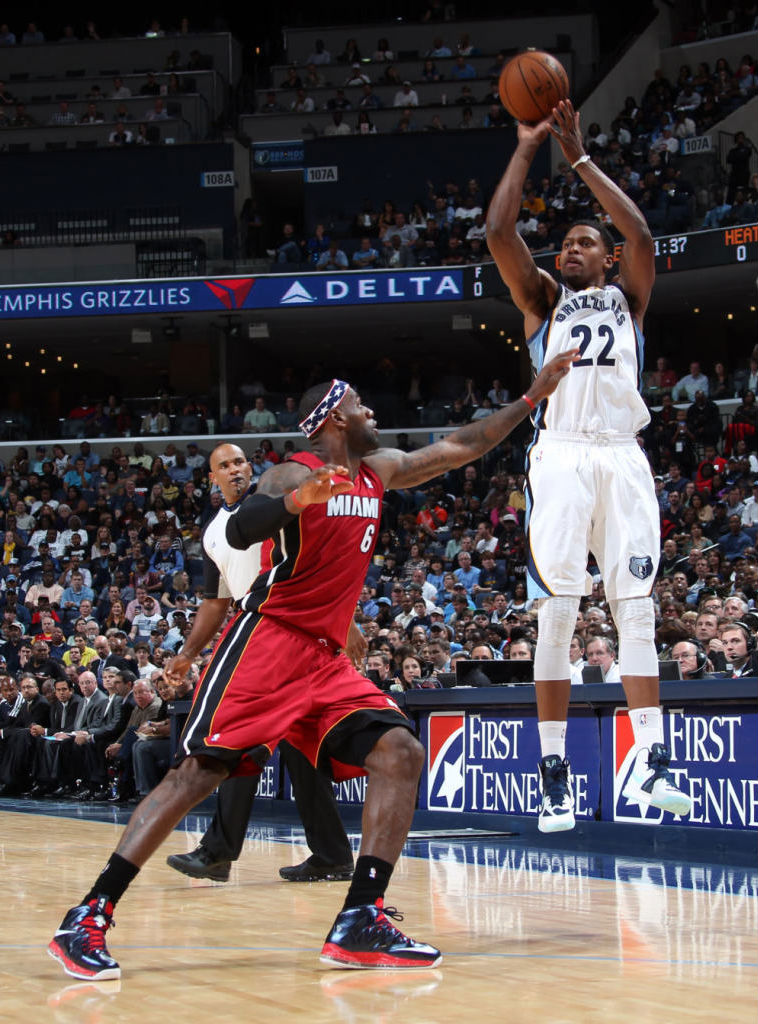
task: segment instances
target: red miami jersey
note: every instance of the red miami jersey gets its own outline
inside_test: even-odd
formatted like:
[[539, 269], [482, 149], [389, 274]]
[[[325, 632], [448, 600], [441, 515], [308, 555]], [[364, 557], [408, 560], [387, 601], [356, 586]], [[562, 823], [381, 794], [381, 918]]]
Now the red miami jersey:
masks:
[[[380, 525], [384, 487], [376, 473], [361, 461], [351, 492], [334, 496], [326, 503], [310, 505], [272, 539], [263, 542], [261, 556], [261, 571], [242, 603], [246, 610], [258, 612], [336, 647], [344, 647], [360, 593], [363, 586]], [[298, 452], [291, 460], [312, 469], [322, 466], [324, 462], [312, 453]]]

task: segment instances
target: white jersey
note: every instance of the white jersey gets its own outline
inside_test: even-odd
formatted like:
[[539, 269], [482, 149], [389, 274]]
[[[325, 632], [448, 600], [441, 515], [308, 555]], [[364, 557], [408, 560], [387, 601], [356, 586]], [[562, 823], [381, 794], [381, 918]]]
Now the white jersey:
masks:
[[262, 544], [256, 543], [244, 550], [238, 550], [231, 547], [226, 540], [226, 526], [229, 518], [237, 512], [240, 506], [239, 502], [231, 507], [223, 505], [206, 527], [202, 539], [204, 555], [204, 596], [208, 598], [230, 598], [235, 601], [240, 600], [249, 590], [252, 583], [260, 573]]
[[568, 375], [561, 381], [553, 394], [541, 403], [534, 419], [537, 429], [569, 434], [590, 435], [604, 434], [634, 435], [650, 421], [649, 412], [640, 395], [644, 340], [631, 313], [626, 297], [617, 284], [575, 292], [560, 284], [556, 301], [550, 315], [528, 341], [532, 362], [537, 372], [553, 357], [577, 346], [581, 352]]

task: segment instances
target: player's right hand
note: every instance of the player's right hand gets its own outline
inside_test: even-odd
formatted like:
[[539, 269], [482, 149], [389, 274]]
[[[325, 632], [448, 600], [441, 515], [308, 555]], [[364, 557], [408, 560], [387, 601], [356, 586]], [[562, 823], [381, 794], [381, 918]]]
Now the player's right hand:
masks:
[[570, 370], [572, 362], [579, 357], [579, 348], [574, 348], [558, 355], [548, 362], [542, 369], [527, 392], [527, 397], [536, 404], [540, 402], [554, 391], [560, 382]]
[[547, 137], [550, 131], [550, 126], [552, 119], [552, 112], [549, 117], [541, 121], [534, 125], [527, 124], [522, 122], [518, 122], [517, 135], [519, 143], [537, 146], [541, 145]]
[[351, 491], [354, 486], [350, 478], [349, 470], [341, 465], [327, 464], [315, 469], [302, 479], [298, 486], [291, 496], [294, 500], [295, 506], [301, 508], [311, 504], [325, 503], [333, 496]]

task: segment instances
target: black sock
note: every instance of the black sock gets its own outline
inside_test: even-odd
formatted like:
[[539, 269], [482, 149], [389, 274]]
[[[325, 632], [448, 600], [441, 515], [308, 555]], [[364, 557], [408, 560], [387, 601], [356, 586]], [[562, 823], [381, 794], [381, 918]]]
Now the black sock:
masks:
[[113, 853], [105, 867], [81, 903], [86, 903], [101, 896], [107, 896], [111, 903], [115, 906], [137, 874], [140, 869], [117, 853]]
[[378, 858], [369, 856], [359, 856], [356, 862], [352, 881], [346, 897], [343, 909], [375, 903], [377, 899], [384, 895], [394, 868], [392, 864]]

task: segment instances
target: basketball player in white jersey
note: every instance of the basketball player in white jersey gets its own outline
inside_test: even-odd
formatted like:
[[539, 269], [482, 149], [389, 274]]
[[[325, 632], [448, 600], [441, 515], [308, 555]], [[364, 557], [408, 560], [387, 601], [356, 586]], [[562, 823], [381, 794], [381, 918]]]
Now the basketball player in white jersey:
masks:
[[[642, 324], [655, 276], [653, 240], [642, 213], [584, 152], [578, 114], [568, 100], [557, 105], [549, 118], [534, 126], [518, 125], [518, 145], [488, 210], [487, 241], [503, 278], [523, 316], [532, 362], [537, 370], [558, 353], [579, 346], [579, 357], [553, 394], [532, 411], [536, 434], [527, 456], [528, 595], [540, 600], [535, 676], [542, 759], [540, 763], [543, 797], [539, 826], [542, 832], [569, 830], [575, 825], [565, 740], [570, 688], [569, 649], [581, 596], [590, 592], [586, 568], [589, 549], [597, 558], [619, 637], [619, 664], [634, 734], [633, 767], [623, 794], [629, 800], [686, 816], [691, 808], [691, 798], [677, 789], [669, 767], [670, 754], [664, 743], [651, 591], [657, 568], [660, 539], [658, 508], [649, 467], [635, 439], [650, 417], [639, 391], [642, 366]], [[605, 280], [614, 263], [614, 240], [600, 224], [575, 223], [564, 238], [559, 261], [562, 285], [536, 266], [515, 227], [520, 211], [523, 186], [535, 154], [550, 133], [557, 139], [568, 162], [600, 202], [625, 240], [617, 276], [610, 285]]]

